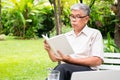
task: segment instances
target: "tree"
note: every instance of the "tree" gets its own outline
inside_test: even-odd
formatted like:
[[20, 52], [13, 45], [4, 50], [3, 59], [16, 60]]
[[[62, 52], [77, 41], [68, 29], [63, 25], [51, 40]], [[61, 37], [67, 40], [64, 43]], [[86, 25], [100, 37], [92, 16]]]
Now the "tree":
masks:
[[2, 33], [2, 29], [1, 18], [1, 0], [0, 1], [0, 35]]
[[116, 13], [118, 21], [116, 24], [115, 29], [115, 39], [114, 37], [116, 45], [120, 48], [120, 0], [117, 0], [117, 3], [115, 3], [117, 10], [116, 8]]
[[62, 33], [61, 26], [61, 16], [60, 18], [61, 14], [61, 10], [60, 5], [61, 1], [59, 0], [50, 0], [48, 1], [52, 4], [51, 5], [53, 4], [54, 8], [55, 22], [56, 31], [56, 35], [58, 35]]
[[[60, 18], [61, 14], [60, 1], [61, 0], [54, 0], [54, 9], [55, 13], [56, 25], [56, 33], [57, 31], [56, 35], [58, 35], [62, 33], [61, 26], [61, 16]], [[56, 4], [57, 1], [57, 6]]]
[[82, 1], [84, 0], [80, 0], [80, 3], [84, 2]]

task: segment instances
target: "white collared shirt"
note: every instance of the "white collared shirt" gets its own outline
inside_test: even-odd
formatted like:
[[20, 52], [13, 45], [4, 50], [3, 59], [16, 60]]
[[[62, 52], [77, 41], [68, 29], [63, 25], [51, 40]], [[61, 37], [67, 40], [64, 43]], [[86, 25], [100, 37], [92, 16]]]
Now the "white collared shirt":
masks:
[[103, 58], [103, 41], [102, 36], [100, 32], [101, 31], [99, 31], [96, 29], [91, 28], [86, 25], [78, 35], [76, 36], [73, 30], [69, 32], [66, 33], [65, 35], [66, 35], [68, 40], [70, 43], [72, 47], [75, 52], [75, 53], [70, 56], [72, 57], [76, 58], [75, 57], [85, 58], [91, 56], [97, 56], [101, 58], [102, 60]]

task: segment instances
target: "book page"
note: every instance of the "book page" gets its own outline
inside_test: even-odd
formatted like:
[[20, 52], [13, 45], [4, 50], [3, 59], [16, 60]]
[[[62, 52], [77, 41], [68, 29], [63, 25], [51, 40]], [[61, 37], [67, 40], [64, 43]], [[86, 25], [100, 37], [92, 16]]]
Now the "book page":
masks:
[[50, 39], [48, 38], [46, 34], [46, 36], [44, 35], [41, 36], [46, 40]]
[[48, 38], [44, 37], [52, 49], [55, 54], [59, 56], [57, 52], [58, 50], [62, 52], [63, 54], [68, 55], [75, 53], [74, 52], [72, 48], [65, 35], [63, 34], [55, 36], [51, 38], [46, 39]]

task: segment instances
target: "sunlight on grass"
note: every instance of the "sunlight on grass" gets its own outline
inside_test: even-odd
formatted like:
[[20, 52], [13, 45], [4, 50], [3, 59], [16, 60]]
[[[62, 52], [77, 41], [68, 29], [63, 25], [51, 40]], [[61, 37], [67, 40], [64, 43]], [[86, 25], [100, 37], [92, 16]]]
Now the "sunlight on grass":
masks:
[[9, 39], [11, 40], [0, 41], [0, 80], [45, 80], [45, 79], [47, 76], [47, 71], [48, 73], [47, 69], [50, 67], [54, 68], [53, 67], [58, 63], [55, 63], [51, 62], [51, 61], [48, 56], [46, 51], [44, 50], [43, 45], [43, 39], [35, 40], [15, 40]]

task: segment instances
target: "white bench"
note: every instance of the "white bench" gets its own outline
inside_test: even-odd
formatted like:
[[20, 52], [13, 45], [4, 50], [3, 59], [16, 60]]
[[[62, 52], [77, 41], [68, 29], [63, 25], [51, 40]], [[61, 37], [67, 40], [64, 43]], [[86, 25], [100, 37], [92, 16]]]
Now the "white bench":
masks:
[[104, 63], [98, 68], [101, 70], [120, 70], [120, 53], [104, 53]]
[[119, 78], [120, 72], [120, 53], [104, 53], [104, 63], [100, 66], [98, 71], [90, 71], [78, 72], [74, 72], [71, 77], [71, 80], [120, 80], [120, 76]]
[[74, 72], [72, 75], [72, 79], [70, 80], [120, 80], [120, 71], [118, 70], [102, 70], [98, 71], [90, 71], [78, 72]]

